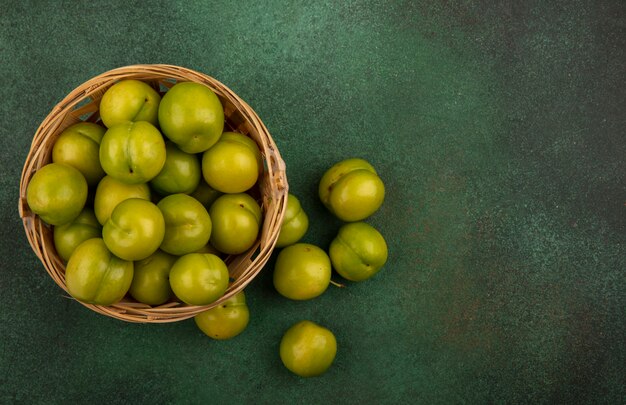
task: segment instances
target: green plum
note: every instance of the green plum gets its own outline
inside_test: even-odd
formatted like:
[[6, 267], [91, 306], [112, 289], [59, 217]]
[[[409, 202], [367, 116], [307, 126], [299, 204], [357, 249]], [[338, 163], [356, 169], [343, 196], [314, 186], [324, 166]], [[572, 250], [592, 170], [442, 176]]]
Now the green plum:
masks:
[[96, 189], [94, 200], [94, 211], [99, 223], [103, 226], [109, 218], [114, 208], [121, 202], [130, 198], [140, 198], [148, 201], [152, 200], [149, 186], [145, 183], [133, 184], [128, 184], [115, 179], [109, 176], [105, 176], [99, 183]]
[[127, 292], [133, 278], [133, 262], [121, 259], [112, 254], [107, 248], [103, 240], [99, 238], [92, 238], [80, 244], [75, 250], [70, 258], [65, 271], [65, 279], [68, 292], [72, 297], [87, 303], [101, 305], [111, 305], [121, 300]]
[[138, 122], [125, 122], [109, 128], [104, 135], [100, 146], [99, 155], [101, 164], [105, 172], [112, 177], [129, 184], [135, 184], [147, 182], [157, 176], [164, 166], [166, 158], [166, 148], [164, 139], [158, 129], [148, 122], [140, 121]]
[[84, 176], [74, 167], [61, 163], [50, 163], [37, 170], [31, 179], [27, 187], [27, 202], [32, 212], [38, 215], [42, 220], [51, 225], [62, 225], [72, 221], [81, 213], [87, 200], [88, 186]]
[[362, 281], [368, 279], [376, 274], [383, 266], [386, 262], [388, 255], [388, 249], [384, 238], [375, 228], [368, 224], [363, 222], [356, 222], [347, 224], [341, 227], [336, 237], [331, 243], [329, 250], [330, 257], [333, 268], [343, 277], [348, 280], [355, 281]]
[[132, 198], [123, 201], [115, 207], [109, 219], [105, 224], [102, 232], [104, 241], [109, 250], [117, 256], [125, 260], [142, 260], [154, 253], [162, 243], [165, 231], [165, 224], [163, 215], [157, 206], [151, 202], [137, 198]]
[[181, 255], [194, 252], [203, 247], [207, 244], [210, 238], [212, 226], [211, 218], [205, 207], [191, 196], [184, 194], [172, 194], [160, 200], [157, 206], [162, 212], [165, 222], [165, 233], [160, 248], [165, 252], [176, 255]]
[[200, 182], [201, 176], [201, 167], [199, 159], [196, 155], [186, 153], [182, 151], [174, 144], [170, 142], [166, 142], [166, 157], [164, 166], [157, 176], [150, 181], [150, 184], [155, 191], [163, 196], [178, 193], [183, 193], [188, 194], [196, 190]]
[[313, 377], [318, 376], [326, 372], [332, 364], [335, 358], [337, 350], [337, 343], [334, 334], [328, 329], [318, 324], [307, 320], [303, 320], [295, 324], [288, 329], [283, 336], [280, 343], [280, 357], [285, 367], [295, 374], [302, 377]]
[[93, 238], [101, 238], [101, 234], [102, 228], [91, 208], [85, 207], [83, 210], [75, 219], [68, 223], [54, 227], [53, 232], [53, 236], [55, 248], [61, 259], [67, 262], [76, 247], [86, 240]]
[[276, 289], [280, 294], [287, 298], [294, 300], [308, 300], [316, 297], [322, 294], [329, 286], [331, 277], [331, 262], [326, 252], [314, 245], [302, 243], [297, 243], [283, 249], [279, 254], [276, 260], [273, 276], [273, 282]]
[[240, 254], [252, 247], [257, 239], [261, 223], [262, 212], [260, 207], [257, 203], [250, 195], [243, 193], [237, 194], [225, 194], [216, 199], [210, 208], [209, 211], [213, 226], [210, 239], [210, 243], [221, 252], [229, 254]]
[[81, 172], [85, 178], [89, 186], [95, 185], [104, 177], [105, 173], [100, 163], [99, 156], [99, 149], [102, 138], [106, 130], [104, 127], [90, 122], [82, 122], [73, 125], [64, 130], [54, 144], [52, 152], [52, 161], [56, 163], [64, 163], [74, 167]]
[[212, 338], [218, 340], [225, 340], [233, 338], [243, 332], [247, 326], [249, 321], [249, 309], [246, 303], [245, 294], [241, 291], [219, 305], [201, 313], [197, 314], [194, 318], [196, 324], [203, 333]]
[[212, 188], [201, 178], [199, 185], [190, 195], [191, 196], [200, 202], [208, 209], [219, 196], [223, 195], [223, 193]]
[[146, 83], [138, 80], [122, 80], [110, 87], [103, 95], [100, 103], [99, 110], [102, 121], [109, 128], [118, 124], [129, 121], [146, 121], [154, 125], [157, 125], [158, 108], [161, 98], [157, 91]]
[[202, 84], [193, 82], [179, 82], [166, 92], [161, 101], [158, 111], [158, 118], [161, 129], [166, 137], [176, 144], [183, 151], [189, 153], [200, 153], [205, 151], [215, 144], [221, 136], [224, 126], [224, 112], [222, 104], [216, 94], [208, 87]]
[[294, 195], [288, 194], [287, 204], [276, 247], [285, 247], [293, 244], [299, 241], [304, 235], [308, 229], [309, 222], [308, 217], [304, 210], [303, 210], [299, 201]]
[[151, 305], [161, 305], [168, 301], [172, 295], [172, 292], [169, 281], [169, 275], [171, 268], [178, 258], [165, 252], [158, 250], [144, 259], [134, 262], [134, 276], [129, 291], [130, 295], [139, 302]]
[[339, 162], [326, 171], [319, 184], [319, 197], [328, 210], [341, 220], [348, 222], [360, 221], [368, 217], [378, 210], [384, 200], [385, 189], [382, 181], [372, 165], [363, 159], [354, 158]]
[[255, 142], [247, 136], [232, 132], [224, 132], [216, 144], [204, 152], [202, 159], [202, 170], [203, 176], [208, 185], [217, 190], [226, 193], [241, 193], [251, 188], [257, 181], [262, 163], [260, 152]]
[[229, 275], [227, 266], [218, 256], [211, 254], [191, 253], [180, 257], [173, 265], [170, 272], [170, 285], [175, 295], [182, 301], [190, 305], [207, 305], [217, 300], [226, 292], [229, 282]]

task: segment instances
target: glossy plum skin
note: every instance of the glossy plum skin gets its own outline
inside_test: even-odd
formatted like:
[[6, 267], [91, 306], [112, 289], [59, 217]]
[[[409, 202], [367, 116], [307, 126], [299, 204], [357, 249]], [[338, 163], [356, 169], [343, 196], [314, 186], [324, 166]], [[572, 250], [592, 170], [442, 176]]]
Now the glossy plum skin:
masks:
[[363, 222], [353, 222], [345, 225], [341, 227], [337, 235], [331, 243], [329, 250], [330, 257], [333, 268], [343, 277], [348, 280], [355, 281], [362, 281], [370, 278], [377, 274], [387, 261], [388, 253], [387, 245], [384, 238], [375, 228], [368, 224]]
[[189, 153], [200, 153], [206, 151], [218, 141], [223, 131], [224, 125], [224, 111], [220, 100], [212, 90], [202, 84], [190, 82], [181, 82], [176, 84], [164, 94], [158, 109], [158, 120], [164, 135], [177, 145], [183, 151]]
[[164, 165], [160, 172], [150, 182], [150, 186], [159, 194], [165, 196], [172, 194], [181, 193], [189, 194], [197, 188], [200, 182], [201, 176], [201, 167], [199, 159], [196, 155], [186, 153], [182, 151], [173, 143], [167, 141], [166, 146], [166, 157]]
[[206, 245], [210, 238], [212, 227], [212, 221], [205, 207], [199, 202], [192, 197], [181, 193], [170, 195], [160, 200], [157, 206], [162, 212], [165, 222], [165, 233], [160, 248], [165, 252], [176, 255], [182, 255], [194, 252]]
[[384, 200], [385, 190], [384, 184], [371, 164], [362, 159], [352, 158], [337, 163], [325, 172], [319, 183], [318, 192], [321, 200], [328, 210], [338, 218], [346, 222], [360, 221], [370, 216], [379, 209]]
[[297, 243], [283, 249], [279, 254], [276, 260], [273, 276], [273, 282], [276, 289], [280, 294], [287, 298], [294, 300], [308, 300], [316, 297], [322, 294], [329, 286], [331, 275], [331, 262], [326, 252], [314, 245], [302, 243]]
[[308, 229], [309, 224], [309, 220], [298, 199], [293, 194], [289, 194], [285, 213], [276, 245], [279, 248], [291, 245], [299, 241], [304, 236]]
[[94, 201], [94, 211], [99, 223], [104, 225], [117, 205], [123, 201], [130, 198], [139, 198], [150, 201], [151, 197], [150, 187], [145, 183], [135, 184], [128, 184], [115, 179], [109, 176], [105, 176], [97, 185]]
[[100, 144], [99, 155], [101, 166], [108, 175], [122, 182], [129, 184], [136, 184], [148, 182], [158, 175], [165, 163], [166, 157], [166, 147], [163, 137], [157, 128], [145, 121], [124, 122], [109, 128], [104, 135]]
[[151, 305], [161, 305], [168, 301], [173, 295], [169, 281], [169, 275], [171, 268], [178, 258], [165, 252], [158, 250], [145, 259], [134, 262], [134, 276], [129, 291], [130, 295], [139, 302]]
[[170, 273], [170, 284], [173, 291], [180, 300], [190, 305], [207, 305], [215, 301], [225, 293], [228, 287], [229, 281], [229, 275], [227, 265], [217, 256], [212, 254], [190, 253], [179, 258], [172, 267]]
[[71, 296], [86, 303], [101, 305], [111, 305], [121, 300], [127, 292], [133, 279], [134, 269], [133, 262], [121, 259], [112, 254], [107, 248], [103, 240], [99, 238], [94, 238], [81, 243], [75, 250], [66, 266], [65, 277], [67, 289]]
[[313, 377], [321, 375], [329, 369], [335, 358], [337, 351], [337, 342], [333, 333], [328, 329], [306, 319], [295, 324], [286, 331], [281, 340], [279, 352], [282, 361], [285, 367], [295, 374], [302, 377]]
[[249, 309], [246, 303], [245, 295], [243, 290], [217, 306], [199, 314], [194, 317], [195, 322], [198, 327], [203, 333], [212, 338], [218, 340], [225, 340], [230, 339], [242, 333], [249, 323]]
[[73, 125], [64, 130], [54, 144], [52, 152], [52, 161], [56, 163], [65, 163], [79, 170], [86, 180], [89, 186], [94, 186], [104, 177], [105, 173], [100, 163], [99, 156], [99, 149], [102, 138], [106, 130], [104, 127], [90, 122], [82, 122]]
[[251, 188], [257, 181], [262, 165], [261, 154], [256, 144], [251, 139], [244, 135], [232, 132], [224, 132], [216, 144], [204, 152], [202, 159], [202, 171], [204, 179], [212, 188], [225, 193], [242, 193]]
[[157, 91], [145, 82], [134, 80], [122, 80], [109, 88], [102, 97], [99, 108], [101, 118], [103, 122], [108, 128], [121, 123], [129, 121], [133, 122], [140, 121], [146, 121], [153, 125], [157, 125], [157, 118], [158, 108], [161, 98]]
[[163, 215], [157, 206], [151, 202], [136, 198], [131, 198], [120, 203], [113, 211], [110, 218], [105, 224], [102, 231], [104, 241], [109, 250], [117, 256], [125, 260], [142, 260], [154, 253], [162, 243], [165, 231], [165, 225]]
[[229, 254], [239, 254], [244, 252], [254, 245], [260, 229], [262, 212], [260, 206], [250, 195], [243, 193], [237, 194], [225, 194], [216, 199], [210, 208], [209, 213], [213, 223], [213, 228], [211, 234], [210, 243], [221, 252]]
[[66, 262], [68, 261], [76, 247], [86, 240], [93, 238], [101, 238], [102, 227], [98, 222], [96, 216], [91, 208], [85, 207], [81, 213], [75, 219], [68, 223], [54, 227], [53, 232], [53, 237], [56, 251], [62, 259]]
[[50, 163], [35, 172], [27, 187], [27, 202], [32, 212], [38, 215], [42, 220], [51, 225], [62, 225], [72, 221], [81, 213], [87, 200], [88, 186], [84, 176], [75, 168], [63, 163]]

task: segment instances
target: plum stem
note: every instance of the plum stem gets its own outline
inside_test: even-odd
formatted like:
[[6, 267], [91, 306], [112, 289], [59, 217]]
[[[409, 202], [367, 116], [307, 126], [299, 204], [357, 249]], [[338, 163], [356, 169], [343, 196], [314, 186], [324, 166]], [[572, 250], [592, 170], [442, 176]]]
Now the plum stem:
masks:
[[347, 285], [343, 284], [333, 281], [331, 278], [330, 283], [330, 284], [334, 285], [336, 287], [342, 288], [347, 287], [345, 286]]

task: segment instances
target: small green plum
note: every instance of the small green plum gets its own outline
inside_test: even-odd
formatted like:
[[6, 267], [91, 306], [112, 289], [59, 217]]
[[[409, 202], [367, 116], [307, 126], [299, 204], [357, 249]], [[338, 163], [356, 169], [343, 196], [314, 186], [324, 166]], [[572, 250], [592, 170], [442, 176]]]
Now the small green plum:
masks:
[[229, 275], [227, 266], [219, 257], [211, 254], [191, 253], [178, 258], [170, 270], [170, 285], [175, 295], [182, 301], [190, 305], [207, 305], [215, 301], [225, 293], [228, 287], [229, 281]]
[[212, 225], [211, 219], [205, 207], [191, 196], [184, 194], [172, 194], [160, 200], [157, 206], [162, 212], [165, 223], [165, 233], [160, 248], [165, 252], [176, 255], [182, 255], [194, 252], [206, 245], [209, 241], [211, 233]]
[[139, 121], [137, 122], [124, 122], [111, 127], [106, 132], [102, 139], [99, 151], [100, 162], [105, 172], [109, 175], [124, 183], [133, 184], [148, 182], [158, 175], [165, 163], [166, 157], [166, 148], [164, 139], [158, 129], [148, 122]]
[[203, 333], [212, 338], [218, 340], [225, 340], [230, 339], [242, 333], [249, 323], [249, 309], [246, 303], [245, 294], [241, 291], [217, 306], [201, 313], [197, 314], [194, 318], [196, 324]]
[[157, 91], [145, 82], [130, 79], [119, 81], [108, 89], [102, 97], [99, 108], [100, 115], [103, 122], [108, 128], [121, 123], [131, 121], [131, 122], [146, 121], [153, 125], [157, 125], [157, 120], [158, 108], [161, 98]]
[[309, 220], [298, 199], [293, 194], [289, 194], [288, 197], [287, 204], [276, 247], [286, 247], [299, 241], [304, 235], [308, 229], [309, 224]]
[[182, 151], [174, 144], [170, 142], [166, 142], [166, 157], [164, 166], [157, 176], [150, 181], [150, 184], [155, 191], [164, 196], [177, 193], [183, 193], [188, 194], [194, 191], [198, 187], [201, 177], [201, 167], [199, 159], [196, 155], [186, 153]]
[[130, 198], [140, 198], [149, 201], [151, 200], [151, 194], [150, 189], [147, 183], [131, 184], [124, 183], [109, 176], [105, 176], [98, 184], [95, 194], [94, 201], [94, 211], [99, 223], [103, 226], [109, 218], [114, 208], [121, 202]]
[[248, 190], [256, 183], [259, 175], [259, 168], [262, 163], [258, 146], [251, 139], [244, 135], [232, 132], [225, 132], [216, 144], [204, 152], [202, 159], [202, 170], [203, 176], [208, 185], [217, 190], [226, 193], [240, 193]]
[[107, 248], [103, 240], [99, 238], [93, 238], [85, 241], [77, 247], [70, 258], [65, 271], [65, 280], [68, 291], [71, 296], [86, 303], [101, 305], [111, 305], [120, 301], [126, 294], [131, 284], [134, 272], [133, 262], [121, 259], [112, 254]]
[[139, 302], [151, 305], [160, 305], [166, 303], [172, 295], [172, 292], [169, 281], [169, 275], [171, 268], [178, 258], [165, 252], [158, 250], [144, 259], [134, 262], [134, 276], [129, 291], [130, 295]]
[[360, 221], [368, 217], [378, 210], [384, 201], [385, 189], [384, 185], [373, 166], [363, 159], [354, 158], [339, 162], [326, 171], [319, 184], [319, 197], [328, 210], [341, 220], [348, 222]]
[[295, 374], [301, 377], [313, 377], [321, 375], [329, 369], [335, 358], [337, 351], [337, 342], [333, 333], [328, 329], [316, 323], [307, 320], [303, 320], [295, 324], [288, 329], [283, 336], [280, 343], [280, 357], [285, 367]]
[[179, 82], [166, 92], [161, 101], [158, 111], [158, 120], [164, 135], [177, 145], [183, 151], [189, 153], [200, 153], [205, 151], [215, 144], [221, 136], [224, 126], [224, 109], [217, 95], [208, 87], [202, 84], [193, 82]]
[[273, 276], [273, 282], [276, 289], [280, 294], [287, 298], [294, 300], [308, 300], [316, 297], [322, 294], [329, 287], [331, 276], [331, 262], [326, 252], [314, 245], [302, 243], [298, 243], [282, 249], [276, 260]]
[[27, 203], [33, 213], [37, 214], [42, 220], [51, 225], [62, 225], [75, 219], [82, 211], [86, 203], [88, 192], [88, 185], [83, 175], [75, 168], [63, 163], [49, 163], [35, 172], [27, 187]]
[[53, 236], [55, 248], [61, 259], [67, 262], [76, 247], [86, 240], [93, 238], [101, 238], [102, 227], [98, 222], [96, 216], [91, 208], [85, 207], [81, 213], [75, 219], [68, 223], [54, 227], [53, 232]]
[[165, 224], [163, 215], [157, 206], [151, 202], [137, 198], [132, 198], [123, 201], [115, 207], [109, 219], [105, 224], [102, 232], [104, 241], [109, 250], [117, 256], [125, 260], [142, 260], [154, 253], [162, 243], [165, 231]]
[[107, 129], [94, 123], [86, 122], [82, 122], [72, 125], [64, 130], [54, 144], [52, 152], [52, 161], [56, 163], [65, 163], [75, 168], [81, 172], [85, 178], [89, 186], [94, 186], [104, 177], [105, 173], [100, 163], [99, 156], [99, 149], [102, 138]]
[[355, 281], [362, 281], [370, 278], [380, 271], [386, 262], [388, 255], [388, 249], [384, 238], [375, 228], [368, 224], [363, 222], [353, 222], [345, 225], [341, 227], [336, 237], [331, 243], [329, 250], [330, 257], [333, 268], [343, 277], [348, 280]]
[[223, 193], [212, 188], [201, 178], [199, 185], [193, 192], [188, 194], [197, 200], [201, 203], [208, 209], [219, 196], [223, 195]]
[[244, 252], [253, 246], [256, 241], [260, 229], [262, 212], [260, 206], [250, 195], [243, 193], [237, 194], [225, 194], [216, 199], [210, 208], [209, 211], [213, 226], [211, 233], [210, 243], [221, 252], [229, 254], [239, 254]]

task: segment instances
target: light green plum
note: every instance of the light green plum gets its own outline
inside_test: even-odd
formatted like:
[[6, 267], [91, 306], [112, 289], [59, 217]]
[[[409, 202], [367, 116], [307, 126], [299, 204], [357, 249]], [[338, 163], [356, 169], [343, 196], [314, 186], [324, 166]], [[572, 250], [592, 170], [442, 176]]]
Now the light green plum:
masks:
[[61, 163], [49, 163], [35, 172], [28, 184], [26, 193], [28, 205], [31, 211], [39, 216], [42, 220], [51, 225], [62, 225], [72, 221], [80, 214], [86, 203], [88, 191], [88, 185], [83, 175], [74, 167]]
[[371, 164], [362, 159], [353, 158], [339, 162], [326, 171], [319, 184], [319, 197], [328, 210], [341, 220], [348, 222], [360, 221], [368, 217], [378, 210], [384, 201], [385, 189], [384, 184]]
[[198, 156], [181, 151], [176, 145], [170, 142], [166, 142], [166, 157], [164, 166], [157, 176], [153, 178], [150, 182], [151, 187], [158, 193], [163, 196], [178, 193], [183, 193], [188, 194], [196, 190], [200, 182], [201, 176], [201, 165]]
[[225, 293], [228, 287], [229, 281], [229, 275], [227, 266], [218, 256], [210, 254], [191, 253], [180, 257], [173, 265], [170, 272], [170, 284], [173, 291], [178, 298], [185, 303], [191, 305], [207, 305], [215, 301]]
[[302, 377], [313, 377], [321, 375], [329, 369], [335, 358], [337, 351], [337, 342], [333, 333], [328, 329], [316, 323], [307, 320], [303, 320], [293, 325], [286, 331], [281, 340], [280, 347], [280, 357], [285, 367], [295, 374]]
[[204, 152], [202, 159], [202, 174], [208, 185], [217, 190], [226, 193], [240, 193], [248, 190], [256, 183], [260, 173], [259, 169], [262, 165], [261, 155], [257, 145], [253, 140], [242, 134], [231, 132], [224, 132], [216, 144]]
[[149, 201], [151, 200], [151, 194], [150, 189], [147, 183], [131, 184], [124, 183], [109, 176], [105, 176], [99, 183], [96, 189], [94, 200], [94, 211], [99, 223], [103, 226], [109, 218], [114, 208], [121, 202], [130, 198], [140, 198]]
[[56, 251], [63, 260], [67, 262], [76, 247], [86, 240], [93, 238], [101, 238], [102, 232], [102, 228], [91, 208], [85, 207], [81, 213], [75, 219], [68, 223], [54, 227], [53, 232], [53, 238]]
[[256, 240], [260, 229], [262, 212], [260, 206], [250, 195], [243, 193], [238, 194], [225, 194], [219, 197], [210, 207], [209, 212], [212, 222], [213, 227], [211, 233], [210, 243], [221, 252], [229, 254], [239, 254], [244, 252], [253, 246]]
[[65, 163], [79, 170], [86, 180], [89, 186], [94, 186], [104, 177], [105, 173], [100, 163], [99, 156], [99, 149], [102, 138], [107, 129], [94, 123], [86, 122], [82, 122], [73, 125], [64, 130], [54, 144], [52, 151], [52, 161], [56, 163]]
[[182, 255], [194, 252], [203, 247], [207, 244], [210, 238], [212, 226], [212, 221], [205, 207], [199, 202], [189, 195], [179, 193], [170, 195], [160, 200], [157, 206], [162, 212], [165, 222], [165, 233], [160, 248], [165, 252], [176, 255]]
[[65, 280], [68, 291], [71, 296], [86, 303], [101, 305], [111, 305], [120, 301], [126, 294], [133, 278], [134, 270], [133, 262], [121, 259], [112, 254], [107, 248], [103, 240], [99, 238], [94, 238], [85, 241], [78, 246], [70, 258], [65, 271]]
[[380, 271], [386, 262], [388, 257], [388, 249], [384, 238], [375, 228], [364, 222], [353, 222], [345, 225], [341, 227], [337, 235], [331, 243], [329, 250], [330, 257], [333, 268], [343, 277], [348, 280], [355, 281], [362, 281], [370, 278]]
[[158, 111], [158, 120], [164, 135], [177, 145], [183, 151], [189, 153], [200, 153], [205, 151], [215, 144], [221, 136], [224, 126], [224, 112], [222, 104], [216, 94], [208, 87], [202, 84], [193, 82], [179, 82], [166, 92], [161, 101]]
[[303, 243], [298, 243], [289, 246], [280, 251], [276, 260], [273, 276], [273, 282], [276, 289], [280, 294], [287, 298], [294, 300], [308, 300], [316, 297], [324, 293], [330, 284], [331, 274], [331, 263], [329, 258], [325, 251], [314, 245]]
[[166, 158], [166, 148], [164, 139], [158, 129], [148, 122], [140, 121], [136, 122], [125, 122], [109, 128], [103, 137], [99, 151], [100, 162], [105, 172], [112, 177], [129, 184], [135, 184], [147, 182], [157, 176], [164, 166]]
[[218, 340], [225, 340], [230, 339], [242, 333], [249, 323], [249, 309], [246, 303], [245, 294], [241, 291], [217, 306], [206, 311], [200, 313], [195, 316], [194, 320], [197, 326], [203, 333], [212, 338]]
[[172, 296], [172, 292], [169, 281], [169, 275], [171, 268], [178, 258], [165, 252], [158, 250], [144, 259], [134, 262], [134, 276], [129, 291], [130, 295], [139, 302], [151, 305], [160, 305], [166, 303]]
[[286, 208], [278, 239], [277, 240], [276, 247], [285, 247], [293, 244], [299, 241], [304, 235], [308, 229], [309, 224], [309, 220], [299, 201], [295, 195], [289, 193]]
[[105, 224], [102, 231], [104, 242], [110, 251], [122, 259], [135, 261], [144, 259], [154, 253], [162, 243], [165, 231], [165, 225], [163, 215], [157, 206], [151, 202], [137, 198], [132, 198], [123, 201], [115, 207], [109, 219]]
[[102, 97], [99, 108], [100, 115], [103, 122], [108, 128], [124, 122], [130, 121], [134, 122], [141, 121], [146, 121], [154, 125], [157, 125], [158, 108], [161, 98], [157, 91], [145, 82], [130, 79], [119, 81], [108, 89]]

